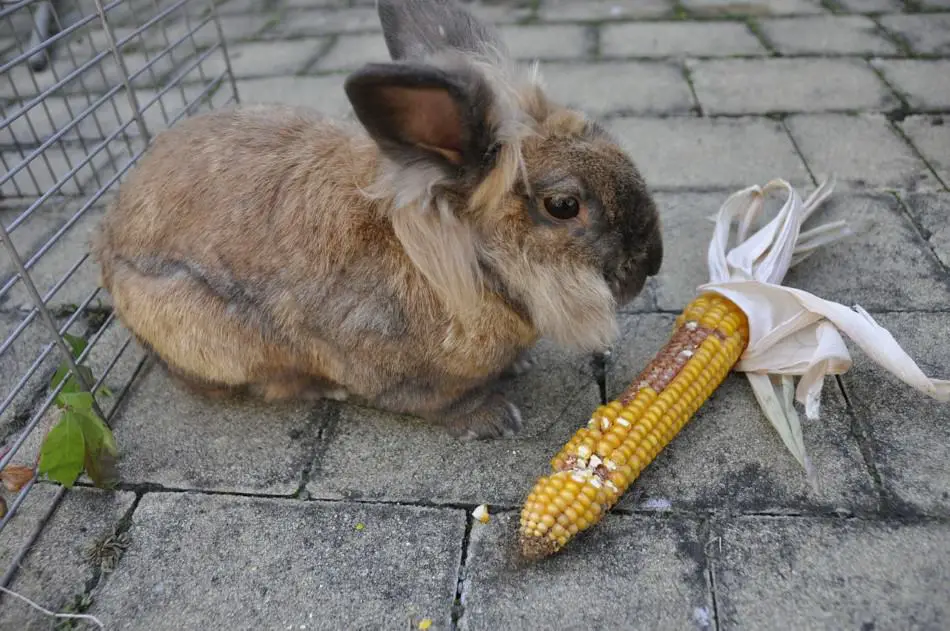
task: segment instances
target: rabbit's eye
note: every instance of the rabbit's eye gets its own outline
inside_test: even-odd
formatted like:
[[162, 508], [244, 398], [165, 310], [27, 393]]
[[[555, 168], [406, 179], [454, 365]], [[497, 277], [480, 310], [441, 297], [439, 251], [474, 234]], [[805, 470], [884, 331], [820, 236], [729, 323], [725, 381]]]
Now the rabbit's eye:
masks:
[[554, 219], [565, 220], [572, 219], [578, 215], [580, 211], [580, 205], [578, 200], [574, 197], [549, 197], [544, 200], [545, 209]]

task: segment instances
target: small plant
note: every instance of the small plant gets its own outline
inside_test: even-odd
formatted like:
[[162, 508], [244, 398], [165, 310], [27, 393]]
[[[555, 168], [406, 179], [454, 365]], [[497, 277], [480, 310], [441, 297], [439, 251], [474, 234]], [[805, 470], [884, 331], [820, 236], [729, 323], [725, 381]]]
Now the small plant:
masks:
[[[82, 390], [79, 380], [72, 374], [66, 377], [70, 370], [69, 363], [64, 359], [51, 380], [50, 388], [55, 389], [66, 379], [54, 402], [61, 412], [60, 420], [48, 433], [41, 448], [37, 473], [70, 488], [84, 469], [96, 486], [102, 488], [113, 488], [118, 481], [116, 462], [118, 451], [112, 432], [95, 410], [93, 394]], [[87, 341], [65, 333], [64, 338], [70, 346], [74, 358], [78, 358], [87, 346]], [[88, 366], [77, 366], [79, 372], [87, 383], [95, 383], [95, 377]], [[103, 396], [111, 396], [111, 392], [104, 384], [95, 392]]]

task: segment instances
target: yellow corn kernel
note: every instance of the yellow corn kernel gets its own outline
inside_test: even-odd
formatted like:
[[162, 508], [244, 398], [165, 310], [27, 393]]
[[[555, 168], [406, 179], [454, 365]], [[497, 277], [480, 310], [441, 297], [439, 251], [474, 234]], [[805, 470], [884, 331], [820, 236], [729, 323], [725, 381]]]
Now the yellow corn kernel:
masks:
[[642, 471], [679, 432], [726, 377], [743, 353], [749, 340], [748, 321], [744, 311], [723, 296], [709, 292], [696, 297], [676, 319], [674, 331], [669, 341], [623, 393], [608, 404], [598, 407], [587, 424], [580, 428], [551, 461], [552, 473], [539, 479], [524, 505], [520, 522], [521, 553], [527, 558], [540, 558], [557, 552], [576, 534], [595, 524], [621, 497]]

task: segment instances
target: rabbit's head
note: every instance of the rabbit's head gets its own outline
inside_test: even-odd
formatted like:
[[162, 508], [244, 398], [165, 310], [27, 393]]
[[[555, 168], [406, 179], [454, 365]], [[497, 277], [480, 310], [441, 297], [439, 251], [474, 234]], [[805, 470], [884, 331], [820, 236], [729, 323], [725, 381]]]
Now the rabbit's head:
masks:
[[378, 0], [378, 9], [392, 62], [368, 64], [348, 77], [344, 87], [356, 115], [380, 150], [379, 178], [365, 189], [390, 219], [411, 260], [435, 287], [447, 309], [462, 321], [484, 304], [486, 292], [503, 298], [541, 333], [565, 345], [584, 350], [603, 350], [617, 334], [616, 309], [639, 294], [647, 277], [658, 273], [663, 255], [658, 211], [636, 166], [605, 129], [579, 112], [555, 103], [545, 92], [536, 66], [522, 68], [512, 60], [494, 28], [482, 23], [453, 0]]

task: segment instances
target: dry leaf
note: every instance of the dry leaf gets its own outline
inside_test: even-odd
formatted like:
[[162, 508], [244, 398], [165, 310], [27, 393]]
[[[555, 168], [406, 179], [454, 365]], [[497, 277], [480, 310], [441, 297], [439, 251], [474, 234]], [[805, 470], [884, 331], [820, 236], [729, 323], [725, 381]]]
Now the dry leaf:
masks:
[[5, 499], [2, 497], [0, 497], [0, 519], [1, 519], [6, 516], [7, 512], [7, 505]]
[[16, 493], [34, 477], [35, 473], [33, 469], [24, 465], [8, 464], [0, 473], [0, 479], [7, 491]]

